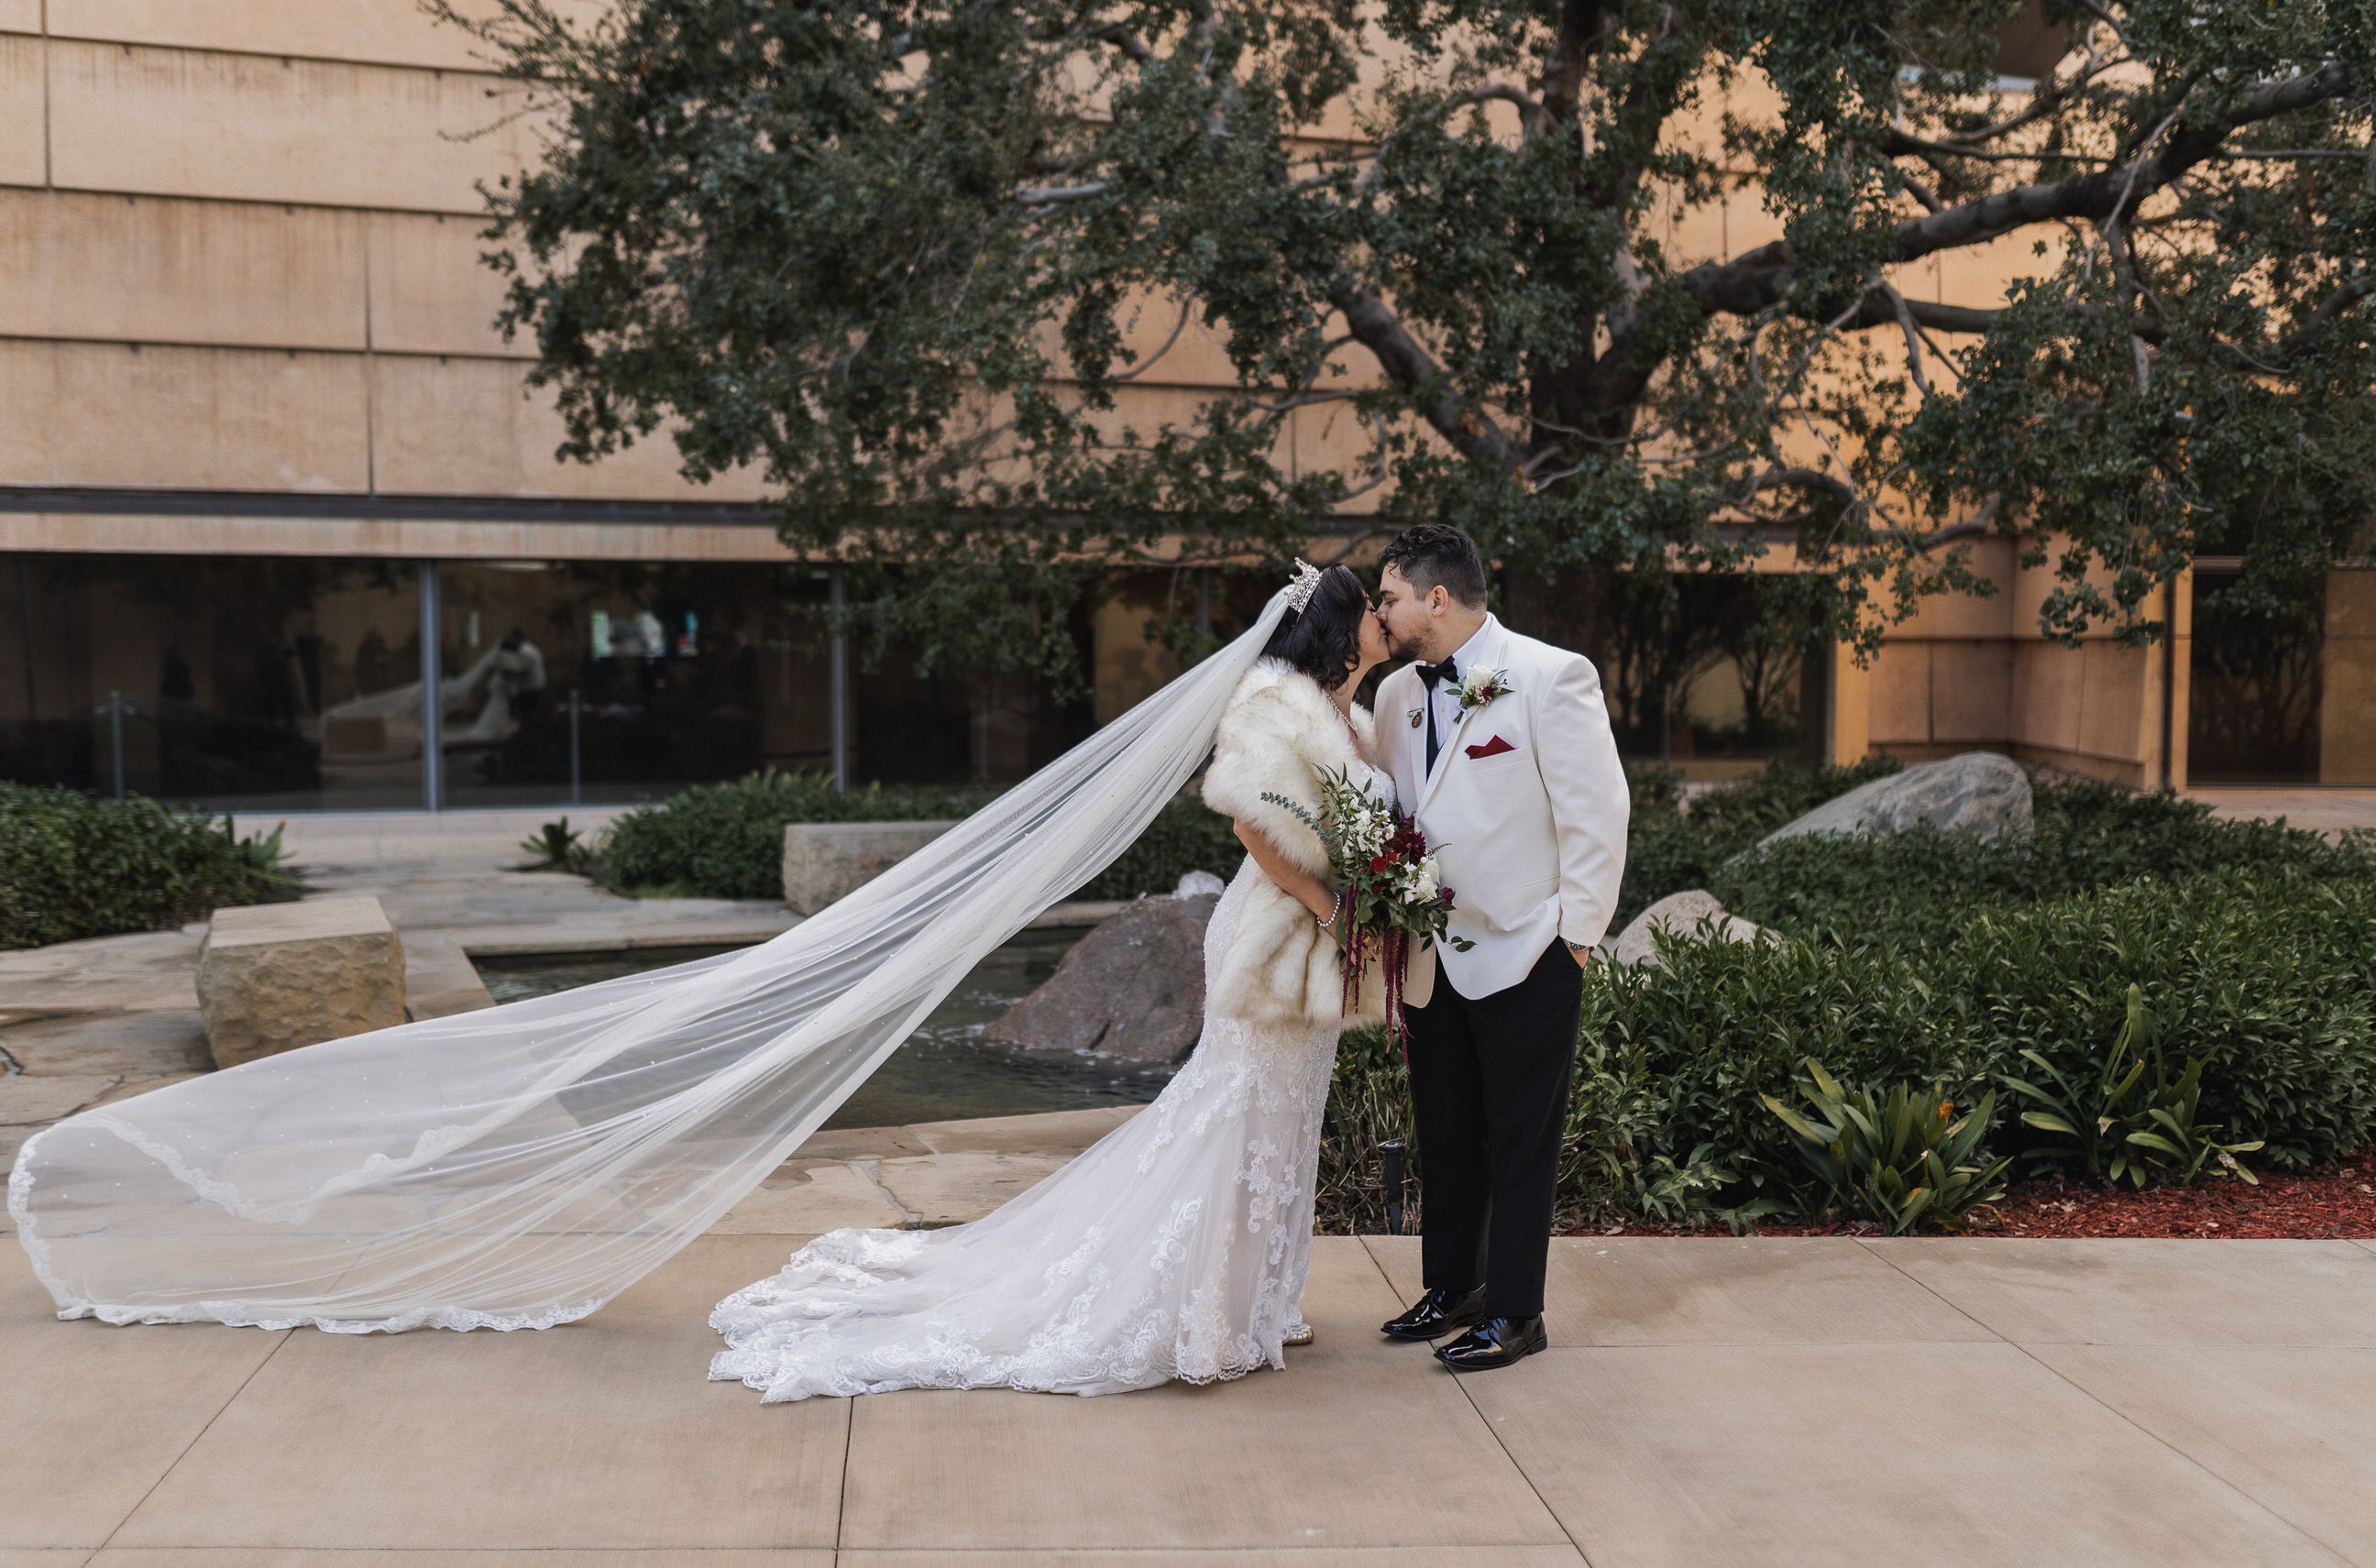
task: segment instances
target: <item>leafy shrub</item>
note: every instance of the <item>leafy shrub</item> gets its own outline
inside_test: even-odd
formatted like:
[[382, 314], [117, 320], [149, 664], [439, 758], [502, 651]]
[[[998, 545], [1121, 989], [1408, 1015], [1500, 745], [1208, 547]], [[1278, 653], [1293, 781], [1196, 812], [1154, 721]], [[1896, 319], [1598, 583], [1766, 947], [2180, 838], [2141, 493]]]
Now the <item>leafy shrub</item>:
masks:
[[[2131, 983], [2124, 1024], [2097, 1063], [2093, 1080], [2067, 1078], [2042, 1052], [2026, 1047], [2018, 1053], [2042, 1081], [2007, 1074], [2000, 1075], [2007, 1089], [2035, 1103], [2019, 1116], [2023, 1125], [2068, 1139], [2088, 1177], [2116, 1183], [2125, 1175], [2141, 1188], [2151, 1172], [2188, 1185], [2207, 1170], [2215, 1176], [2224, 1170], [2254, 1185], [2258, 1180], [2233, 1157], [2263, 1148], [2261, 1140], [2222, 1144], [2210, 1136], [2219, 1126], [2200, 1121], [2201, 1078], [2205, 1058], [2192, 1058], [2172, 1082], [2167, 1054], [2157, 1048], [2139, 985]], [[2032, 1151], [2048, 1165], [2068, 1157], [2063, 1149]]]
[[1797, 1110], [1770, 1095], [1761, 1102], [1794, 1134], [1801, 1156], [1820, 1182], [1820, 1195], [1800, 1206], [1832, 1211], [1859, 1210], [1893, 1235], [1907, 1234], [1928, 1222], [1957, 1232], [1966, 1229], [1962, 1218], [1971, 1207], [2003, 1196], [2000, 1180], [2011, 1158], [1990, 1160], [1978, 1148], [1995, 1118], [1995, 1096], [1985, 1093], [1978, 1106], [1956, 1119], [1952, 1099], [1900, 1083], [1886, 1090], [1842, 1086], [1811, 1058], [1800, 1091], [1804, 1106]]
[[[724, 783], [695, 787], [616, 818], [596, 860], [601, 880], [616, 891], [736, 898], [779, 898], [784, 828], [791, 823], [942, 820], [964, 817], [995, 797], [997, 790], [873, 785], [838, 792], [824, 775], [782, 773], [769, 768]], [[1086, 898], [1125, 898], [1142, 892], [1170, 892], [1189, 870], [1207, 870], [1227, 878], [1244, 857], [1229, 820], [1185, 795], [1167, 803], [1139, 839], [1079, 894]], [[522, 847], [541, 854], [544, 847], [532, 839]]]
[[[1975, 1107], [2007, 1080], [2090, 1082], [2128, 1023], [2132, 983], [2153, 1045], [2169, 1063], [2157, 1100], [2180, 1126], [2142, 1112], [2132, 1129], [2164, 1139], [2180, 1152], [2140, 1146], [2171, 1179], [2260, 1141], [2254, 1162], [2290, 1170], [2325, 1162], [2376, 1140], [2376, 877], [2333, 874], [2346, 863], [2265, 832], [2256, 837], [2281, 863], [2127, 883], [1976, 909], [1958, 904], [1929, 923], [1938, 940], [1875, 939], [1824, 929], [1809, 939], [1727, 944], [1661, 936], [1658, 966], [1593, 968], [1586, 977], [1561, 1188], [1564, 1213], [1740, 1220], [1804, 1187], [1802, 1150], [1763, 1099], [1789, 1098], [1802, 1061], [1815, 1059], [1849, 1086], [1927, 1085], [1944, 1101]], [[1340, 1059], [1326, 1137], [1325, 1194], [1344, 1190], [1330, 1217], [1348, 1225], [1365, 1219], [1378, 1138], [1407, 1134], [1410, 1120], [1400, 1061], [1349, 1045]], [[2084, 1176], [2088, 1165], [2078, 1140], [2014, 1115], [2000, 1099], [1992, 1126], [1974, 1110], [1967, 1165], [2009, 1158]]]
[[1662, 768], [1644, 769], [1631, 776], [1632, 799], [1627, 866], [1615, 921], [1619, 928], [1657, 899], [1685, 889], [1710, 887], [1728, 861], [1778, 827], [1831, 799], [1872, 779], [1897, 771], [1901, 765], [1894, 758], [1876, 755], [1847, 767], [1809, 767], [1776, 763], [1760, 773], [1702, 793], [1684, 809], [1673, 774]]
[[238, 838], [231, 820], [137, 796], [121, 801], [96, 799], [73, 790], [0, 784], [0, 949], [19, 948], [101, 935], [170, 928], [204, 917], [217, 908], [268, 901], [291, 886], [279, 868], [283, 858], [279, 831]]
[[1140, 837], [1119, 858], [1082, 889], [1078, 897], [1093, 899], [1130, 898], [1143, 893], [1169, 893], [1190, 871], [1204, 870], [1228, 880], [1246, 856], [1230, 818], [1208, 808], [1198, 799], [1184, 795], [1167, 802]]
[[[2376, 877], [2320, 879], [2295, 866], [2202, 874], [2176, 884], [2152, 879], [1981, 916], [1936, 960], [1935, 974], [1957, 990], [1969, 1074], [2034, 1074], [2022, 1051], [2033, 1050], [2069, 1081], [2093, 1075], [2103, 1048], [2126, 1024], [2128, 985], [2137, 984], [2156, 1046], [2178, 1060], [2203, 1058], [2201, 1115], [2233, 1142], [2264, 1140], [2262, 1162], [2295, 1171], [2366, 1146], [2376, 1129]], [[2006, 1152], [2038, 1152], [2077, 1167], [2077, 1152], [2048, 1133], [2008, 1128]]]
[[1417, 1212], [1419, 1150], [1403, 1056], [1380, 1028], [1348, 1032], [1340, 1040], [1325, 1111], [1315, 1191], [1315, 1228], [1327, 1234], [1379, 1233], [1384, 1231], [1386, 1218], [1378, 1152], [1382, 1143], [1396, 1139], [1407, 1145], [1407, 1180], [1410, 1212]]
[[780, 898], [784, 828], [790, 823], [933, 820], [962, 817], [992, 798], [995, 791], [879, 786], [837, 791], [826, 776], [764, 769], [731, 781], [689, 789], [615, 818], [600, 849], [600, 872], [606, 885], [625, 892], [668, 891], [699, 897]]
[[2016, 907], [2154, 876], [2168, 881], [2245, 868], [2290, 868], [2316, 880], [2376, 877], [2376, 842], [2358, 834], [2336, 845], [2309, 832], [2263, 822], [2218, 820], [2204, 805], [2166, 794], [2136, 795], [2109, 783], [2040, 776], [2034, 781], [2038, 810], [2031, 831], [1987, 840], [1924, 826], [1890, 834], [1794, 838], [1717, 866], [1703, 885], [1736, 913], [1795, 935], [1854, 941], [1892, 940], [1919, 946], [1946, 942], [1982, 910]]

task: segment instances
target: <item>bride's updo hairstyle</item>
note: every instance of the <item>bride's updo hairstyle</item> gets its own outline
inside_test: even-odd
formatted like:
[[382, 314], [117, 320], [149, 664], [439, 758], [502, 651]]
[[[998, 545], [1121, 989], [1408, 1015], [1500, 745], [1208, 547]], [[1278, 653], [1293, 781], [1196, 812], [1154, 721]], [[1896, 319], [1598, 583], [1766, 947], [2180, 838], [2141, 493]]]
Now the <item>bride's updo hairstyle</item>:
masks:
[[1305, 608], [1301, 612], [1289, 611], [1267, 641], [1263, 657], [1281, 659], [1331, 692], [1343, 684], [1359, 657], [1361, 617], [1369, 612], [1368, 598], [1354, 572], [1340, 564], [1323, 571]]

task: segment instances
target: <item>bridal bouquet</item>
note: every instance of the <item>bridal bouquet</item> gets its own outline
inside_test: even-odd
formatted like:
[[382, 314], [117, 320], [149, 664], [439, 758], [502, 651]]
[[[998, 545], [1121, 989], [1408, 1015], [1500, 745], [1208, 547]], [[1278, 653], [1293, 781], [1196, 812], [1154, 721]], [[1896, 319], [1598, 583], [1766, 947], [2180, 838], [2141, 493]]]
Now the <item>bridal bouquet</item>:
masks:
[[1342, 1011], [1351, 1014], [1372, 961], [1381, 964], [1390, 1035], [1400, 1036], [1402, 986], [1413, 939], [1439, 939], [1465, 951], [1473, 942], [1445, 934], [1454, 904], [1454, 889], [1441, 885], [1439, 865], [1411, 818], [1397, 814], [1368, 788], [1338, 769], [1319, 776], [1319, 814], [1282, 795], [1268, 792], [1262, 798], [1292, 813], [1319, 835], [1340, 885], [1344, 918]]

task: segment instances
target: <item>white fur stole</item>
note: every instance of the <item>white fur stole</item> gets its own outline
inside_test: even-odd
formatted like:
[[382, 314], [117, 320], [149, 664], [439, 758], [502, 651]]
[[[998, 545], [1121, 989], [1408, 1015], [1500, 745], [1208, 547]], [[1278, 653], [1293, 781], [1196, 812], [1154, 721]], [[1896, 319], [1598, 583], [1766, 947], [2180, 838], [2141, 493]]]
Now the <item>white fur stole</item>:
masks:
[[[1265, 658], [1241, 679], [1219, 722], [1214, 759], [1204, 778], [1203, 798], [1208, 806], [1259, 829], [1291, 864], [1330, 885], [1335, 881], [1322, 839], [1311, 826], [1265, 794], [1286, 797], [1319, 815], [1319, 778], [1324, 772], [1358, 771], [1363, 758], [1327, 693], [1283, 660]], [[1341, 1020], [1347, 1028], [1384, 1021], [1383, 981], [1373, 963], [1354, 1011], [1343, 1012], [1341, 956], [1338, 945], [1298, 899], [1260, 876], [1245, 895], [1237, 927], [1206, 991], [1207, 1012], [1262, 1024], [1313, 1024]], [[1371, 714], [1356, 705], [1350, 716], [1364, 752], [1376, 753]]]

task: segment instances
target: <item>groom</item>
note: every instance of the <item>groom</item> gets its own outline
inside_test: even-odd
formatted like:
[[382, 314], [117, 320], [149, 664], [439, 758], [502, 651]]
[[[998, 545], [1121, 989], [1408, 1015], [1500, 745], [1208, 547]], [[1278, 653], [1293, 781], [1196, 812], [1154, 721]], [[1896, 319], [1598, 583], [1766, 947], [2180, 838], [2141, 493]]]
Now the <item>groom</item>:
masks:
[[1434, 1354], [1455, 1372], [1505, 1366], [1547, 1346], [1541, 1316], [1549, 1240], [1573, 1066], [1583, 966], [1611, 919], [1624, 863], [1630, 798], [1593, 665], [1580, 656], [1508, 631], [1486, 610], [1485, 572], [1475, 542], [1458, 529], [1429, 523], [1405, 530], [1384, 551], [1378, 611], [1392, 653], [1416, 661], [1384, 679], [1376, 695], [1379, 741], [1403, 808], [1415, 815], [1455, 897], [1448, 932], [1474, 944], [1466, 950], [1441, 944], [1432, 995], [1406, 1011], [1408, 1069], [1421, 1158], [1423, 1296], [1383, 1328], [1389, 1336], [1423, 1340], [1467, 1328]]

